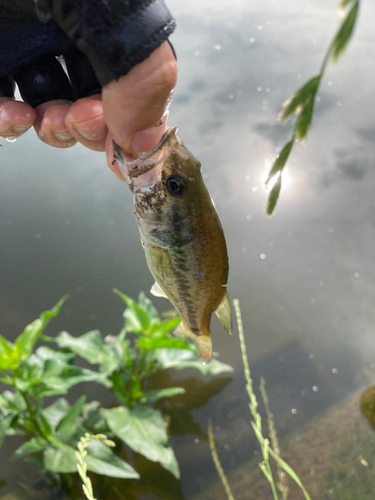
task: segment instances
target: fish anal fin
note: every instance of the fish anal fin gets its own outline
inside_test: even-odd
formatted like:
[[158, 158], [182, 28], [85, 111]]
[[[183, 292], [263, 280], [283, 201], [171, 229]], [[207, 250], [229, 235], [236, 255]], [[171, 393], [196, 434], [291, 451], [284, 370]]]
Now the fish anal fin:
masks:
[[164, 292], [161, 288], [156, 281], [155, 282], [152, 287], [150, 291], [151, 293], [152, 294], [157, 297], [162, 297], [167, 298], [166, 294]]
[[203, 363], [209, 363], [212, 358], [212, 344], [211, 335], [198, 335], [188, 330], [184, 326], [181, 322], [174, 331], [173, 330], [174, 335], [181, 337], [186, 337], [192, 339], [194, 342], [199, 356]]
[[221, 302], [215, 311], [215, 313], [217, 317], [229, 335], [233, 334], [232, 333], [232, 325], [231, 310], [228, 292], [226, 291], [223, 298]]
[[194, 338], [194, 334], [183, 327], [183, 323], [182, 322], [174, 329], [173, 333], [175, 336], [182, 337]]

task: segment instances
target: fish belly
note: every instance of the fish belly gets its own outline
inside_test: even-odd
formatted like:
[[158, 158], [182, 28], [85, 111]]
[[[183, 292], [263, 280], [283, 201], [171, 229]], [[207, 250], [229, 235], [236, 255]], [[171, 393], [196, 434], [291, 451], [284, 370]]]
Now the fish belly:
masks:
[[209, 325], [211, 315], [221, 300], [225, 292], [223, 288], [216, 290], [208, 285], [203, 262], [197, 261], [197, 257], [192, 254], [192, 249], [190, 244], [175, 249], [171, 248], [163, 248], [145, 244], [146, 261], [153, 277], [181, 317], [185, 328], [196, 335], [210, 335]]

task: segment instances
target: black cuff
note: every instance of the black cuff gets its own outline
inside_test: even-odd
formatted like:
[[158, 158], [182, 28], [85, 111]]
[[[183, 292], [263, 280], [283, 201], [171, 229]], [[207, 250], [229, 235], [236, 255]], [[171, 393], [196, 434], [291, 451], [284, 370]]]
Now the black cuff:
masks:
[[109, 28], [107, 23], [87, 25], [83, 27], [81, 33], [79, 29], [71, 35], [76, 44], [89, 58], [99, 81], [102, 86], [126, 74], [137, 64], [144, 60], [172, 34], [175, 28], [175, 22], [163, 0], [155, 0], [150, 4], [143, 6], [129, 16], [120, 20], [113, 15], [109, 20]]

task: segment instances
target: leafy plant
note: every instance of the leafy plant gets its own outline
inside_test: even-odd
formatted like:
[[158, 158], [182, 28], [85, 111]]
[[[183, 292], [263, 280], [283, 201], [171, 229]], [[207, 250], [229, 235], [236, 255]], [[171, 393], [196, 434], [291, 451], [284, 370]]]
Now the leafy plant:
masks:
[[[249, 407], [254, 420], [252, 426], [261, 448], [263, 459], [259, 466], [270, 484], [272, 491], [273, 500], [280, 500], [277, 488], [279, 489], [281, 496], [281, 500], [287, 500], [288, 490], [283, 471], [289, 475], [298, 485], [301, 489], [306, 500], [312, 500], [295, 471], [281, 458], [276, 430], [270, 409], [268, 399], [265, 388], [265, 382], [262, 378], [260, 388], [267, 415], [268, 430], [271, 442], [263, 436], [261, 416], [258, 410], [258, 403], [253, 388], [253, 384], [248, 361], [239, 301], [235, 299], [234, 304], [237, 319], [242, 357], [246, 382], [246, 388], [250, 401]], [[229, 500], [235, 500], [232, 493], [226, 477], [219, 460], [215, 444], [211, 423], [209, 422], [208, 428], [209, 442], [214, 463]], [[271, 469], [270, 456], [275, 460], [278, 470], [279, 481], [276, 486], [273, 470]]]
[[[20, 434], [25, 436], [25, 443], [16, 450], [12, 459], [22, 458], [34, 462], [55, 475], [76, 472], [78, 459], [80, 476], [87, 477], [87, 471], [118, 478], [139, 478], [139, 474], [127, 463], [121, 459], [107, 446], [108, 442], [100, 437], [104, 433], [127, 444], [131, 449], [160, 464], [178, 478], [179, 468], [168, 438], [167, 425], [160, 410], [153, 408], [154, 403], [161, 399], [184, 393], [181, 387], [147, 390], [149, 378], [158, 371], [193, 368], [206, 375], [211, 375], [233, 371], [231, 367], [215, 359], [208, 365], [202, 364], [194, 348], [185, 340], [173, 338], [169, 333], [181, 320], [177, 318], [161, 320], [150, 300], [143, 294], [135, 301], [120, 292], [115, 291], [127, 305], [124, 315], [124, 326], [118, 336], [107, 336], [104, 341], [99, 331], [94, 330], [76, 338], [64, 331], [55, 338], [45, 336], [44, 331], [49, 321], [58, 314], [66, 297], [61, 300], [54, 308], [41, 314], [40, 318], [27, 326], [13, 344], [0, 335], [0, 381], [12, 387], [0, 394], [0, 447], [6, 436]], [[101, 408], [98, 401], [87, 402], [84, 394], [71, 405], [63, 396], [46, 406], [49, 397], [66, 395], [71, 387], [82, 382], [96, 382], [114, 392], [119, 404], [109, 409]], [[75, 363], [79, 356], [96, 367], [92, 370], [79, 367]], [[49, 344], [35, 348], [37, 340], [43, 340]], [[86, 478], [84, 484], [88, 493], [94, 495]]]
[[[28, 439], [16, 450], [11, 459], [23, 458], [36, 463], [54, 473], [76, 472], [75, 449], [79, 440], [87, 431], [86, 425], [90, 424], [89, 414], [94, 405], [100, 406], [96, 401], [85, 405], [85, 396], [82, 396], [71, 406], [66, 399], [60, 398], [49, 406], [44, 407], [45, 398], [66, 394], [71, 387], [79, 383], [94, 381], [109, 387], [108, 382], [103, 374], [74, 365], [74, 353], [57, 350], [42, 345], [33, 352], [37, 340], [43, 336], [43, 332], [50, 320], [58, 314], [66, 298], [62, 298], [53, 309], [43, 312], [39, 318], [25, 328], [24, 332], [12, 344], [0, 335], [0, 359], [1, 381], [11, 386], [12, 390], [5, 390], [0, 396], [0, 447], [6, 435], [22, 434]], [[89, 450], [88, 469], [97, 473], [118, 477], [139, 477], [137, 472], [125, 462], [109, 451], [103, 460], [103, 450], [97, 446]]]
[[313, 77], [300, 88], [284, 103], [282, 111], [279, 116], [279, 120], [284, 120], [290, 117], [294, 114], [297, 116], [292, 137], [285, 145], [275, 160], [265, 183], [267, 187], [272, 179], [276, 178], [268, 198], [267, 207], [267, 214], [272, 215], [277, 203], [281, 189], [283, 171], [295, 142], [305, 143], [311, 125], [316, 97], [317, 92], [327, 65], [329, 61], [336, 62], [345, 49], [352, 35], [357, 17], [359, 8], [360, 0], [340, 0], [340, 8], [347, 11], [342, 22], [324, 57], [319, 73]]
[[169, 332], [181, 322], [179, 318], [161, 320], [151, 301], [141, 292], [138, 303], [115, 289], [117, 294], [128, 306], [124, 313], [124, 326], [118, 336], [107, 336], [104, 341], [97, 329], [78, 337], [73, 337], [65, 332], [60, 333], [56, 339], [57, 344], [70, 352], [80, 356], [91, 364], [99, 365], [99, 371], [105, 378], [107, 384], [113, 391], [121, 405], [110, 409], [100, 409], [100, 415], [105, 427], [95, 429], [118, 438], [136, 452], [142, 454], [151, 461], [158, 462], [175, 476], [179, 478], [179, 468], [174, 454], [168, 440], [167, 427], [161, 411], [149, 406], [161, 399], [183, 393], [184, 389], [180, 387], [152, 390], [147, 390], [147, 380], [157, 372], [169, 369], [178, 370], [185, 368], [193, 368], [205, 375], [213, 375], [232, 371], [231, 367], [214, 359], [209, 365], [203, 365], [195, 349], [186, 340], [173, 338]]

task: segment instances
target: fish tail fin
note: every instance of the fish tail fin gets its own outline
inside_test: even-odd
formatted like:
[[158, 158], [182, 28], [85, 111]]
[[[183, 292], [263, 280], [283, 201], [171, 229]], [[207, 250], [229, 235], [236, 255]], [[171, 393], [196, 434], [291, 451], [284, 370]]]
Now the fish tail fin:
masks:
[[172, 332], [177, 336], [191, 338], [194, 342], [199, 356], [203, 363], [209, 363], [212, 358], [212, 343], [211, 334], [207, 335], [197, 335], [190, 331], [185, 329], [182, 323]]
[[230, 336], [232, 333], [232, 324], [231, 311], [230, 302], [228, 294], [228, 292], [226, 291], [223, 298], [221, 302], [215, 311], [215, 313], [220, 322]]
[[207, 364], [211, 361], [213, 352], [212, 351], [212, 341], [211, 336], [202, 335], [200, 336], [196, 336], [194, 340], [195, 341], [195, 345], [197, 349], [198, 354], [203, 363]]

